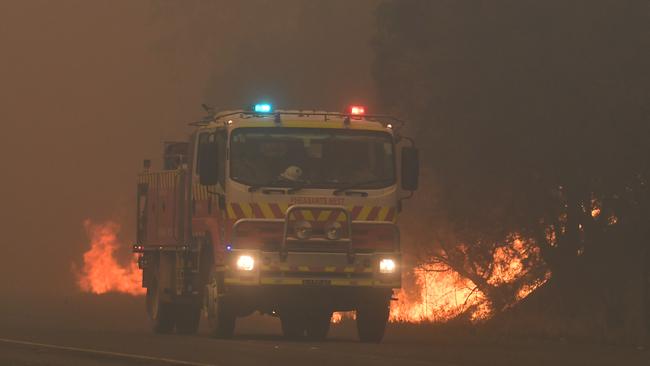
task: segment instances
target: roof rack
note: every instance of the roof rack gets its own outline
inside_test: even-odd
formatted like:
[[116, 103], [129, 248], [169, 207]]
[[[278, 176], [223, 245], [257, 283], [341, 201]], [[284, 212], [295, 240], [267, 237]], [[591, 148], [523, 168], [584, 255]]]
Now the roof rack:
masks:
[[274, 116], [278, 118], [283, 115], [306, 116], [323, 116], [326, 121], [328, 117], [344, 118], [349, 122], [350, 119], [362, 119], [367, 121], [380, 123], [385, 126], [389, 124], [394, 124], [391, 128], [398, 129], [404, 126], [406, 122], [393, 116], [387, 115], [375, 114], [353, 115], [348, 113], [332, 112], [310, 111], [301, 110], [295, 111], [289, 111], [277, 110], [271, 113], [262, 113], [246, 110], [234, 110], [236, 111], [231, 111], [209, 115], [198, 121], [190, 122], [189, 125], [194, 126], [206, 126], [213, 122], [215, 122], [219, 119], [235, 115], [247, 116], [251, 117]]

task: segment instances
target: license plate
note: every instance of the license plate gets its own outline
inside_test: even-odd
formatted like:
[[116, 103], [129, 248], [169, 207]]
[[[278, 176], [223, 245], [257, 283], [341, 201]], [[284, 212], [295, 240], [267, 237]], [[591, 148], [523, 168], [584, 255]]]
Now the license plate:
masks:
[[331, 280], [325, 279], [305, 279], [302, 281], [303, 285], [316, 286], [327, 286], [331, 285]]

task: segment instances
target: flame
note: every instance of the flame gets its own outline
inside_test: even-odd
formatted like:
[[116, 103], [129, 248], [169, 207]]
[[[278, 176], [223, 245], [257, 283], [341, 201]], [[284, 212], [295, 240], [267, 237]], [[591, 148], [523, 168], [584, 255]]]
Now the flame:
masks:
[[390, 322], [409, 322], [413, 323], [446, 321], [455, 317], [467, 310], [474, 308], [472, 318], [482, 319], [490, 313], [485, 307], [487, 300], [471, 281], [461, 276], [456, 272], [441, 264], [428, 264], [411, 271], [416, 283], [406, 287], [416, 287], [415, 294], [410, 294], [406, 289], [401, 289], [396, 292], [397, 300], [391, 303]]
[[594, 198], [591, 201], [591, 214], [592, 218], [598, 218], [600, 215], [602, 210], [601, 209], [601, 205], [600, 201]]
[[[396, 292], [397, 301], [391, 303], [390, 322], [409, 322], [413, 323], [430, 322], [445, 322], [467, 312], [470, 320], [475, 321], [485, 320], [492, 316], [494, 311], [489, 300], [476, 286], [471, 280], [465, 278], [448, 266], [438, 263], [424, 265], [413, 270], [410, 274], [414, 281], [405, 281], [405, 289], [401, 289]], [[486, 282], [493, 286], [499, 286], [511, 283], [521, 278], [527, 273], [524, 263], [528, 259], [539, 254], [539, 248], [530, 244], [514, 234], [509, 241], [509, 245], [498, 247], [493, 254], [492, 271]], [[525, 284], [519, 289], [515, 299], [519, 302], [550, 279], [551, 272], [547, 272], [544, 277]]]
[[[396, 291], [397, 300], [392, 302], [389, 317], [390, 322], [408, 322], [412, 323], [448, 321], [464, 313], [469, 313], [469, 317], [473, 322], [489, 318], [494, 313], [489, 300], [472, 282], [449, 267], [439, 263], [424, 265], [414, 269], [405, 276], [405, 288]], [[83, 255], [84, 263], [81, 271], [75, 271], [79, 288], [84, 291], [96, 294], [111, 292], [118, 292], [134, 295], [141, 295], [145, 293], [145, 289], [141, 287], [141, 273], [135, 260], [124, 266], [117, 261], [115, 254], [122, 246], [117, 236], [121, 226], [113, 222], [95, 224], [86, 219], [84, 226], [90, 241], [90, 249]], [[510, 283], [525, 273], [523, 261], [532, 254], [537, 254], [538, 248], [528, 246], [521, 238], [514, 237], [511, 245], [497, 248], [493, 257], [493, 270], [487, 282], [496, 286]], [[521, 287], [516, 296], [517, 300], [523, 299], [547, 281], [551, 277], [548, 271], [544, 277]], [[330, 321], [336, 325], [345, 319], [355, 319], [355, 312], [334, 312]]]
[[332, 315], [331, 319], [331, 323], [333, 324], [337, 324], [341, 322], [343, 318], [344, 314], [341, 312], [334, 312]]
[[[525, 246], [524, 241], [519, 238], [514, 238], [511, 246], [497, 247], [493, 255], [494, 261], [492, 274], [488, 280], [488, 284], [496, 285], [510, 283], [519, 277], [524, 271], [524, 266], [522, 261], [530, 256], [526, 252], [527, 248]], [[538, 248], [534, 248], [537, 249], [536, 253], [538, 252]]]
[[90, 249], [83, 256], [83, 266], [81, 271], [75, 271], [79, 288], [83, 291], [98, 294], [103, 294], [109, 292], [119, 292], [134, 295], [141, 295], [145, 293], [145, 289], [141, 287], [141, 272], [138, 267], [136, 261], [131, 261], [125, 266], [119, 264], [115, 256], [116, 251], [123, 246], [116, 237], [121, 227], [117, 224], [110, 221], [96, 225], [89, 220], [84, 220], [84, 227], [90, 240]]
[[347, 311], [345, 312], [334, 312], [331, 319], [331, 323], [333, 324], [337, 324], [341, 323], [344, 319], [356, 319], [356, 315], [354, 311]]
[[520, 288], [517, 294], [517, 300], [522, 300], [538, 288], [548, 281], [551, 277], [551, 272], [547, 270], [544, 277], [525, 285]]

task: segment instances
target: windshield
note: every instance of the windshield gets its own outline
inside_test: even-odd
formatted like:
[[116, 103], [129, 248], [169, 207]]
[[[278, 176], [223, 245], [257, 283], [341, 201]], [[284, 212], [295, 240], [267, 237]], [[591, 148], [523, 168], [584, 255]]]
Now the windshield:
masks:
[[239, 128], [232, 131], [230, 149], [230, 175], [233, 180], [252, 186], [274, 186], [278, 187], [295, 186], [319, 188], [326, 188], [353, 185], [357, 188], [382, 188], [395, 182], [394, 151], [392, 136], [388, 133], [377, 131], [358, 131], [334, 129], [296, 128]]

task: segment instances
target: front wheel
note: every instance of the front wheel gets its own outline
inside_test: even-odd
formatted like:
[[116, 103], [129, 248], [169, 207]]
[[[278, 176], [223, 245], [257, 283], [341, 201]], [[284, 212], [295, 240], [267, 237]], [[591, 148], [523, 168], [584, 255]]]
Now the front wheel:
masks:
[[210, 332], [214, 337], [221, 338], [232, 338], [235, 329], [236, 319], [236, 315], [224, 295], [219, 279], [215, 275], [206, 286], [204, 297], [205, 307]]
[[379, 343], [383, 338], [389, 315], [390, 299], [377, 298], [360, 305], [356, 313], [356, 320], [359, 339], [363, 342], [374, 343]]

